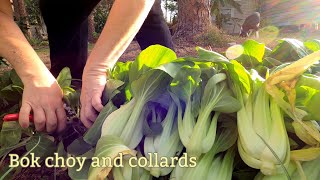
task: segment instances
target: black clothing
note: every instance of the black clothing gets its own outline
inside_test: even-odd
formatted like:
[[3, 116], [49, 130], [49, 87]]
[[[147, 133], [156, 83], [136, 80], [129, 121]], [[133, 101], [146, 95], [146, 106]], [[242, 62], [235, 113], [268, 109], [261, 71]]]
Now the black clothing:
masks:
[[[73, 78], [80, 79], [82, 78], [82, 73], [87, 59], [88, 53], [88, 17], [93, 9], [98, 4], [100, 0], [40, 0], [40, 10], [47, 28], [48, 37], [50, 49], [51, 69], [52, 74], [57, 77], [59, 72], [65, 67], [69, 67]], [[144, 23], [136, 36], [136, 38], [142, 50], [153, 44], [159, 44], [167, 47], [173, 49], [173, 45], [169, 29], [163, 17], [163, 16], [160, 4], [160, 0], [156, 0]]]

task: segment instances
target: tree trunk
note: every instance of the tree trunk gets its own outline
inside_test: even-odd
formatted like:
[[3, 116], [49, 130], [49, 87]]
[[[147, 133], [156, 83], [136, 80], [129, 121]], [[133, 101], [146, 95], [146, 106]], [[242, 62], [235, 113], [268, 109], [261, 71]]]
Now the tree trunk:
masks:
[[14, 15], [16, 16], [16, 20], [17, 20], [21, 29], [25, 35], [26, 36], [30, 38], [32, 38], [31, 32], [30, 30], [30, 26], [28, 18], [28, 15], [26, 10], [26, 6], [24, 2], [24, 0], [13, 0], [14, 10]]
[[88, 41], [92, 43], [95, 41], [94, 35], [95, 31], [94, 18], [94, 11], [89, 15], [88, 20]]
[[177, 30], [175, 34], [175, 37], [192, 37], [197, 34], [202, 33], [208, 30], [211, 26], [210, 4], [210, 0], [178, 0], [178, 19]]

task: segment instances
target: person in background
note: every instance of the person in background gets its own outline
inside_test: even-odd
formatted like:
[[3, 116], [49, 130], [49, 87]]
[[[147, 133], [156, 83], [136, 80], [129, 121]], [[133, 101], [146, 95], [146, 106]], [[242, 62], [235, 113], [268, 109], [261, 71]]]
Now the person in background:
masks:
[[256, 34], [256, 37], [259, 37], [259, 33], [258, 32], [260, 24], [260, 13], [258, 12], [254, 12], [254, 13], [247, 17], [244, 22], [242, 26], [241, 27], [240, 33], [240, 37], [248, 37], [254, 30]]
[[63, 67], [69, 67], [73, 78], [78, 78], [82, 79], [82, 87], [80, 100], [81, 106], [80, 119], [86, 127], [90, 128], [97, 116], [97, 112], [100, 112], [103, 107], [101, 100], [101, 96], [107, 79], [106, 70], [111, 69], [128, 46], [135, 36], [141, 48], [144, 49], [150, 45], [155, 44], [160, 44], [173, 49], [170, 32], [162, 15], [160, 0], [139, 0], [115, 0], [104, 28], [89, 57], [88, 56], [88, 16], [100, 0], [71, 0], [67, 1], [61, 0], [40, 0], [40, 9], [47, 27], [50, 50], [51, 68], [51, 73], [46, 67], [34, 50], [28, 42], [19, 28], [14, 21], [10, 0], [0, 0], [0, 55], [9, 61], [20, 77], [24, 85], [24, 91], [19, 116], [19, 123], [24, 128], [29, 127], [29, 114], [33, 112], [36, 130], [49, 132], [62, 131], [66, 125], [66, 116], [64, 111], [62, 98], [63, 94], [55, 78]]

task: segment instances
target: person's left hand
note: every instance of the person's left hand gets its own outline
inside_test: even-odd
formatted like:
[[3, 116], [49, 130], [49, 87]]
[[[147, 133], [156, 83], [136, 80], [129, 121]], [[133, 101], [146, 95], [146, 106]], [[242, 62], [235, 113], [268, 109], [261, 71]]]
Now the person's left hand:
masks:
[[102, 93], [104, 89], [106, 82], [106, 73], [99, 73], [92, 71], [86, 71], [83, 73], [82, 84], [82, 88], [80, 100], [81, 101], [81, 105], [80, 118], [83, 124], [88, 128], [90, 128], [96, 119], [98, 115], [98, 111], [99, 112], [102, 110], [103, 106], [101, 100]]

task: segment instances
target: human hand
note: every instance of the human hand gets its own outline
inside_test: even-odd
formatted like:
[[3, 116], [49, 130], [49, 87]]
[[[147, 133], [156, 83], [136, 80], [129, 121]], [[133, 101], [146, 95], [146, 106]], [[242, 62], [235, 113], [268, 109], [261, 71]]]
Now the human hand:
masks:
[[22, 128], [27, 128], [29, 125], [29, 115], [32, 110], [34, 118], [34, 123], [37, 131], [43, 131], [45, 130], [50, 133], [56, 131], [61, 132], [65, 128], [66, 124], [66, 116], [65, 111], [63, 107], [63, 100], [62, 102], [63, 95], [62, 91], [60, 87], [54, 77], [48, 72], [40, 75], [36, 78], [38, 79], [33, 79], [24, 83], [24, 88], [22, 100], [22, 104], [19, 115], [19, 122]]
[[101, 99], [102, 93], [104, 89], [106, 82], [106, 77], [107, 79], [106, 73], [99, 73], [92, 71], [86, 71], [83, 73], [82, 84], [82, 89], [80, 99], [81, 103], [81, 107], [80, 118], [83, 124], [88, 128], [90, 128], [97, 117], [99, 112], [101, 111], [103, 107]]

